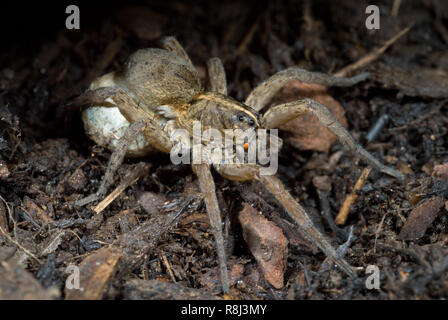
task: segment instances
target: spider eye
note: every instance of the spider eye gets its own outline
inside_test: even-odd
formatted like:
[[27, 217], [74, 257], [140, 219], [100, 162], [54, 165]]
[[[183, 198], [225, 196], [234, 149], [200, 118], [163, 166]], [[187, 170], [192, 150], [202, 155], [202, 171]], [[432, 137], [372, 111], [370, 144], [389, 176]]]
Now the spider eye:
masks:
[[239, 121], [242, 122], [244, 121], [244, 116], [242, 115], [241, 114], [238, 118]]
[[255, 124], [255, 121], [252, 119], [249, 120], [249, 125], [252, 126]]

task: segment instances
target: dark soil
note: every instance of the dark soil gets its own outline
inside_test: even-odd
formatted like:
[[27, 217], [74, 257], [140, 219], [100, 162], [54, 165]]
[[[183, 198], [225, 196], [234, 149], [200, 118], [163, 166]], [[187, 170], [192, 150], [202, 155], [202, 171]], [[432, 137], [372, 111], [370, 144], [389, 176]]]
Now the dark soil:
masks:
[[[310, 20], [304, 19], [304, 1], [192, 2], [150, 1], [132, 4], [99, 2], [94, 5], [80, 1], [81, 30], [65, 30], [65, 6], [29, 7], [25, 13], [16, 5], [3, 11], [4, 46], [0, 54], [0, 194], [0, 260], [16, 268], [17, 282], [0, 269], [0, 281], [2, 297], [69, 298], [65, 284], [68, 264], [79, 265], [88, 256], [113, 243], [126, 248], [99, 296], [108, 299], [137, 298], [221, 298], [213, 238], [194, 174], [189, 167], [172, 165], [168, 155], [158, 154], [141, 159], [126, 159], [109, 193], [140, 162], [150, 163], [150, 173], [128, 188], [98, 216], [88, 207], [76, 207], [72, 202], [97, 191], [111, 153], [90, 141], [84, 133], [79, 108], [70, 107], [69, 102], [85, 90], [95, 77], [117, 69], [130, 54], [140, 48], [157, 46], [157, 40], [164, 35], [174, 35], [185, 48], [204, 79], [206, 59], [216, 55], [222, 59], [226, 70], [230, 96], [242, 101], [254, 86], [277, 71], [295, 65], [314, 71], [333, 73], [358, 60], [411, 24], [413, 28], [377, 59], [351, 74], [367, 71], [373, 72], [370, 79], [352, 88], [329, 88], [329, 94], [343, 105], [351, 134], [379, 159], [407, 175], [406, 184], [373, 170], [359, 194], [346, 224], [339, 230], [333, 220], [366, 164], [345, 151], [335, 166], [328, 160], [343, 148], [336, 142], [328, 152], [301, 151], [286, 143], [280, 155], [279, 177], [336, 247], [342, 244], [351, 227], [355, 238], [345, 257], [350, 264], [359, 268], [359, 279], [349, 279], [336, 268], [321, 271], [325, 256], [295, 232], [292, 223], [274, 199], [256, 183], [232, 183], [214, 173], [218, 198], [225, 222], [232, 287], [228, 297], [239, 299], [448, 299], [448, 174], [436, 173], [435, 166], [448, 162], [447, 138], [448, 110], [448, 6], [445, 0], [422, 1], [414, 0], [403, 1], [396, 16], [392, 16], [393, 1], [320, 1], [312, 3]], [[284, 287], [277, 291], [266, 281], [244, 240], [237, 216], [244, 202], [248, 202], [281, 227], [289, 241]], [[438, 204], [419, 222], [420, 213], [407, 228], [424, 228], [408, 234], [419, 235], [410, 240], [400, 233], [412, 209], [432, 201]], [[367, 31], [365, 7], [377, 3], [381, 14], [381, 29]], [[380, 289], [369, 290], [365, 284], [369, 264], [380, 268]], [[389, 120], [373, 141], [367, 144], [366, 135], [380, 117], [388, 114]], [[330, 191], [321, 192], [314, 182], [317, 176], [327, 176], [331, 184]]]

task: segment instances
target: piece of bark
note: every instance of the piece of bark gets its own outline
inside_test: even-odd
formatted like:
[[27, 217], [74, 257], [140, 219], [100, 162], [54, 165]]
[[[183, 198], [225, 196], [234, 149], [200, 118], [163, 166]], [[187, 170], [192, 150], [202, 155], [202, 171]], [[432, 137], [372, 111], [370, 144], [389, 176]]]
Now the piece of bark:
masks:
[[0, 262], [0, 300], [45, 300], [54, 299], [59, 296], [59, 291], [56, 289], [52, 289], [46, 290], [33, 276], [33, 275], [24, 269], [15, 261], [13, 259]]
[[66, 299], [69, 300], [98, 300], [102, 298], [108, 288], [108, 285], [116, 270], [120, 258], [122, 255], [121, 249], [111, 246], [109, 247], [105, 247], [98, 250], [91, 254], [82, 261], [79, 267], [79, 272], [80, 288], [65, 289]]
[[205, 300], [216, 299], [216, 297], [207, 294], [206, 291], [195, 289], [185, 287], [178, 283], [168, 283], [164, 281], [132, 279], [125, 283], [123, 292], [124, 296], [124, 299], [133, 300]]
[[399, 234], [398, 238], [401, 240], [413, 240], [421, 238], [425, 234], [426, 230], [436, 217], [438, 213], [445, 203], [443, 198], [439, 196], [435, 196], [425, 201], [412, 210]]
[[25, 196], [23, 200], [25, 208], [28, 214], [30, 214], [32, 218], [36, 221], [40, 222], [41, 224], [45, 224], [53, 222], [53, 219], [42, 209], [32, 200], [29, 197]]
[[281, 229], [272, 222], [268, 220], [255, 209], [245, 202], [243, 208], [238, 217], [243, 230], [243, 236], [250, 250], [264, 274], [265, 279], [273, 286], [278, 289], [283, 288], [284, 274], [286, 266], [287, 248], [288, 242], [283, 234]]
[[[286, 137], [286, 141], [290, 143], [297, 148], [301, 150], [310, 150], [314, 151], [327, 152], [336, 140], [336, 138], [332, 132], [326, 128], [318, 121], [317, 117], [311, 114], [306, 114], [290, 121], [281, 126], [280, 129], [291, 133]], [[313, 99], [327, 107], [344, 127], [348, 125], [344, 110], [340, 103], [328, 94], [325, 87], [317, 84], [309, 84], [294, 80], [286, 85], [278, 95], [282, 102], [287, 102], [305, 98], [309, 98]]]
[[440, 69], [433, 69], [413, 67], [412, 69], [403, 69], [383, 63], [377, 63], [373, 69], [373, 80], [377, 81], [385, 88], [400, 89], [400, 93], [407, 96], [415, 96], [433, 98], [444, 98], [448, 97], [448, 73]]

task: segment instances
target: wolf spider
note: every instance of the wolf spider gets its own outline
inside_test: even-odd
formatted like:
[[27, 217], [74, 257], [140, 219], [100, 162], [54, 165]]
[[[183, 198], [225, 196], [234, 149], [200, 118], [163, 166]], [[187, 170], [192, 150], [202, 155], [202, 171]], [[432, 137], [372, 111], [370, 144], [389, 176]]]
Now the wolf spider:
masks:
[[[358, 144], [326, 107], [311, 99], [304, 99], [273, 106], [261, 113], [274, 96], [288, 81], [295, 80], [329, 86], [351, 86], [368, 78], [368, 72], [349, 78], [339, 78], [326, 74], [311, 72], [295, 67], [280, 71], [258, 85], [249, 95], [243, 104], [227, 96], [226, 76], [221, 60], [213, 57], [207, 63], [208, 90], [203, 90], [198, 73], [187, 54], [174, 37], [166, 37], [161, 42], [161, 48], [141, 49], [129, 57], [122, 70], [104, 75], [95, 80], [87, 91], [78, 98], [77, 103], [85, 106], [82, 116], [87, 134], [97, 143], [114, 150], [104, 177], [97, 192], [77, 202], [78, 205], [84, 205], [103, 197], [112, 180], [113, 175], [125, 156], [143, 156], [153, 149], [169, 153], [173, 146], [170, 136], [174, 129], [182, 128], [191, 133], [193, 120], [200, 121], [202, 127], [213, 127], [221, 131], [225, 129], [275, 128], [292, 119], [308, 113], [314, 114], [325, 127], [332, 131], [345, 148], [358, 155], [371, 166], [402, 181], [404, 177], [400, 172], [382, 164]], [[244, 163], [216, 163], [212, 165], [221, 176], [234, 181], [258, 180], [275, 197], [298, 226], [300, 231], [319, 248], [350, 277], [356, 277], [355, 271], [316, 228], [301, 205], [297, 202], [275, 176], [260, 174], [261, 165]], [[192, 168], [199, 180], [216, 245], [222, 289], [228, 293], [229, 285], [221, 216], [209, 163], [192, 164]]]

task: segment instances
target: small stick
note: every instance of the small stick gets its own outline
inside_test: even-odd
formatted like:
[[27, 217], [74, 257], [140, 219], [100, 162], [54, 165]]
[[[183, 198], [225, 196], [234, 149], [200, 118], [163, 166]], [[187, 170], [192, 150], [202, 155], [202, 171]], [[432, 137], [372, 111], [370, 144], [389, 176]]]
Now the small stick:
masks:
[[258, 18], [252, 25], [247, 33], [244, 37], [241, 42], [238, 46], [236, 52], [237, 55], [240, 56], [244, 54], [248, 46], [252, 40], [255, 33], [258, 28], [258, 24], [259, 20]]
[[374, 248], [374, 253], [376, 253], [376, 247], [379, 234], [381, 231], [385, 218], [387, 214], [387, 211], [383, 216], [377, 229], [375, 233]]
[[135, 183], [141, 177], [148, 174], [151, 165], [142, 162], [135, 166], [135, 167], [131, 172], [126, 175], [124, 179], [116, 189], [112, 191], [109, 195], [93, 208], [93, 210], [97, 215], [101, 212], [113, 201], [129, 186]]
[[171, 266], [166, 256], [164, 251], [162, 250], [160, 253], [161, 258], [163, 263], [167, 269], [170, 276], [173, 282], [176, 283], [176, 280]]
[[352, 191], [346, 198], [335, 220], [336, 224], [339, 225], [343, 225], [346, 221], [348, 217], [350, 210], [351, 206], [356, 200], [358, 196], [357, 192], [361, 189], [368, 177], [372, 169], [370, 166], [365, 168], [364, 168]]
[[394, 1], [391, 12], [391, 16], [396, 17], [398, 14], [401, 3], [401, 0], [394, 0]]
[[411, 29], [412, 25], [407, 27], [390, 39], [381, 47], [375, 49], [352, 64], [345, 67], [334, 74], [334, 76], [341, 77], [345, 77], [354, 70], [364, 67], [370, 63], [375, 60], [381, 55], [394, 43]]

